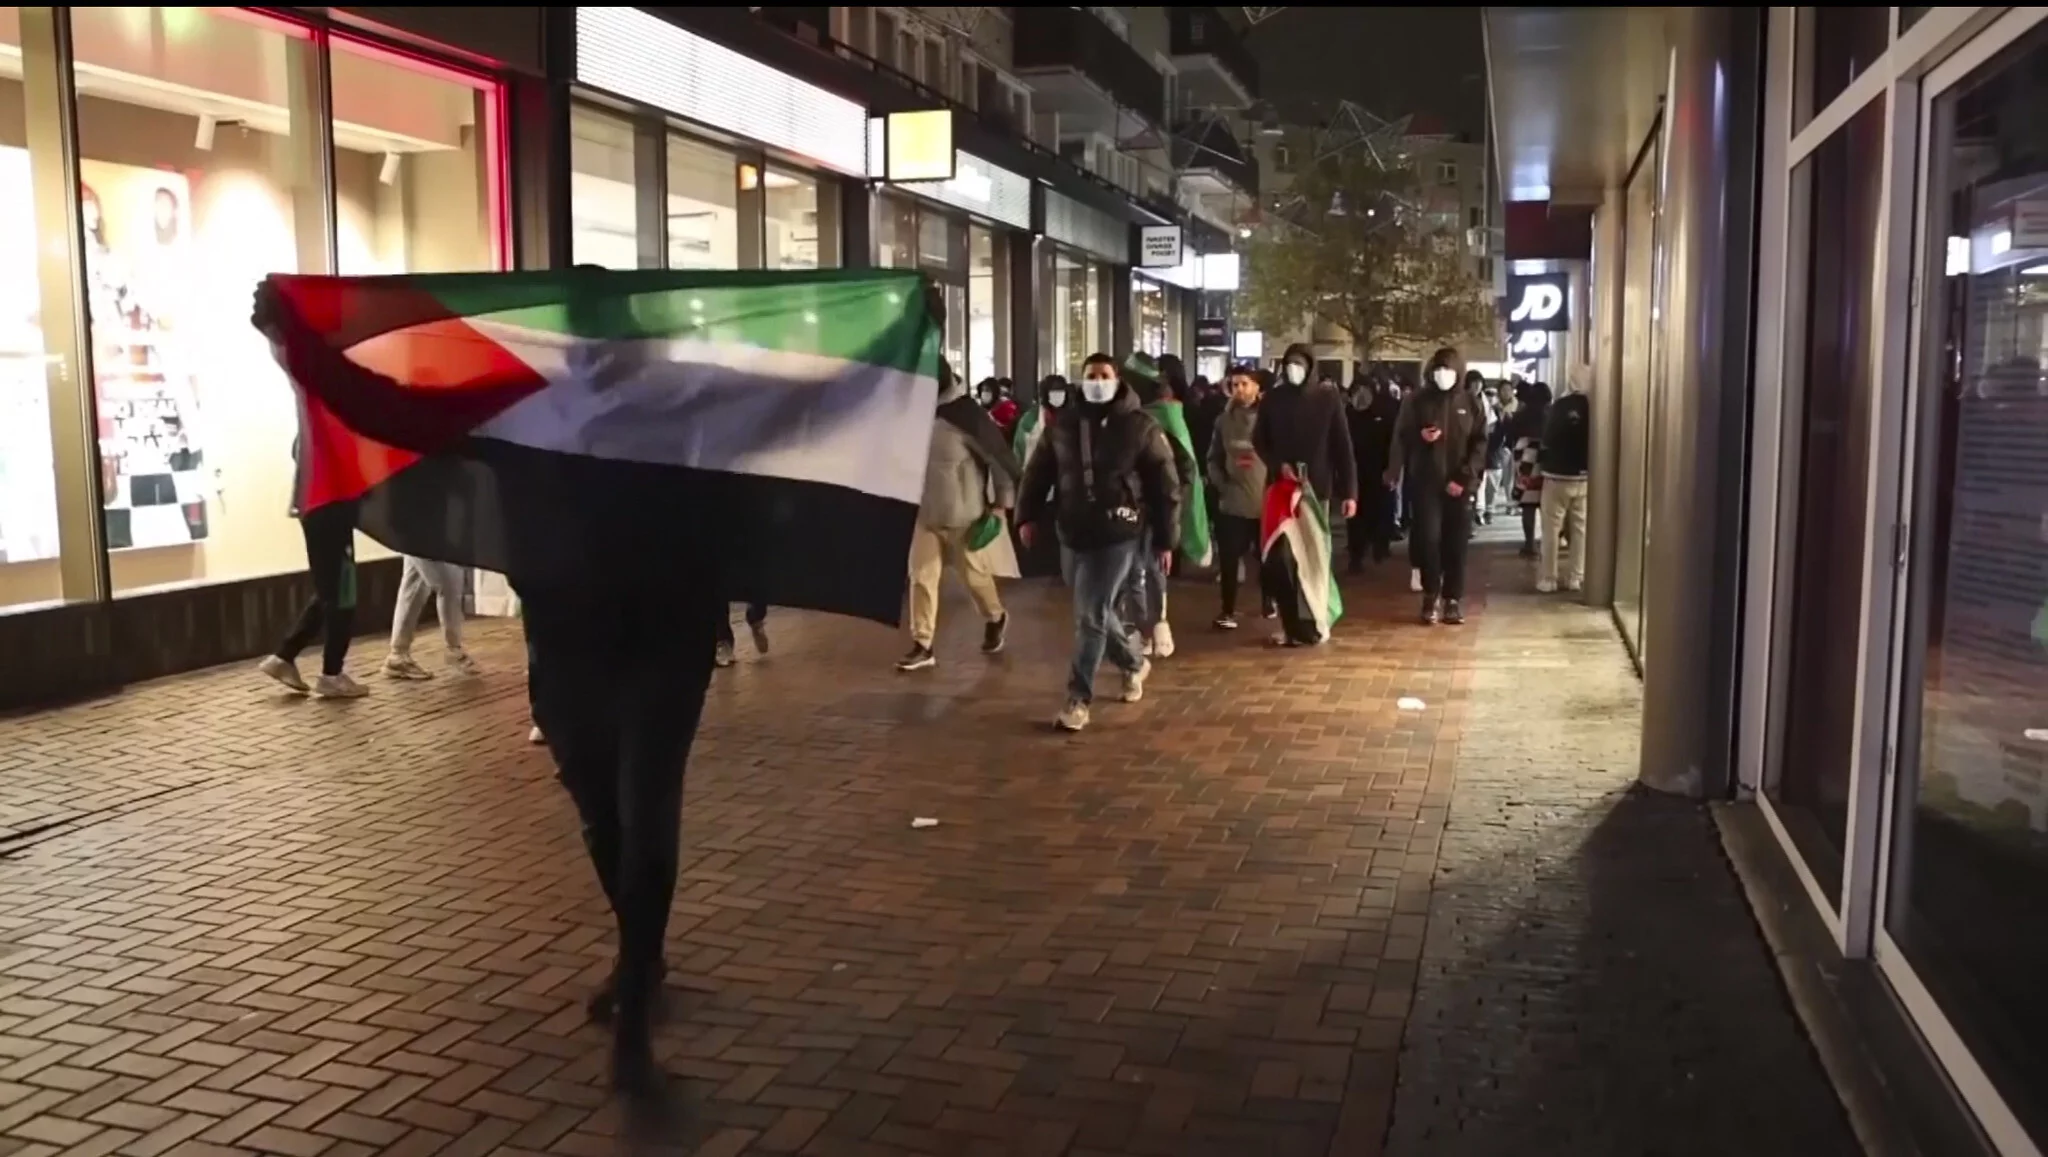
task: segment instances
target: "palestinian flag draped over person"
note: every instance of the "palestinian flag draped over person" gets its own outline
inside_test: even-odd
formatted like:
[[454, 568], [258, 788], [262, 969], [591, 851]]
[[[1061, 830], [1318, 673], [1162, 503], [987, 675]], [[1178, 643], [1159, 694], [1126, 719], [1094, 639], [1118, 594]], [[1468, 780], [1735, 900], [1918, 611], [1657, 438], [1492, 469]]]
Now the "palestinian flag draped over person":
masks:
[[1139, 395], [1143, 408], [1164, 430], [1176, 451], [1176, 461], [1182, 485], [1180, 554], [1192, 565], [1205, 568], [1213, 562], [1202, 455], [1195, 447], [1185, 417], [1184, 404], [1162, 386], [1157, 361], [1141, 351], [1129, 355], [1121, 369]]
[[256, 320], [301, 394], [300, 510], [356, 500], [364, 533], [405, 554], [501, 571], [517, 586], [655, 581], [714, 556], [731, 600], [811, 608], [895, 623], [936, 406], [939, 332], [927, 283], [916, 271], [607, 271], [587, 267], [549, 272], [367, 277], [271, 276], [258, 294]]
[[1332, 560], [1332, 542], [1327, 509], [1304, 480], [1282, 477], [1267, 488], [1261, 522], [1262, 579], [1264, 592], [1276, 602], [1279, 612], [1286, 645], [1312, 645], [1326, 641], [1344, 610]]

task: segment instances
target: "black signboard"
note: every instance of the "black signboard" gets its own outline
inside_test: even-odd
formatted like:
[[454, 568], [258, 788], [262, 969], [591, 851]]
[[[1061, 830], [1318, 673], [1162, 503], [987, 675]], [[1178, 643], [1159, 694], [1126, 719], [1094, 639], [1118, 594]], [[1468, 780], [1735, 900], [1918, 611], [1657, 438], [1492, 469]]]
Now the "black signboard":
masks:
[[1195, 344], [1198, 349], [1229, 349], [1228, 320], [1224, 318], [1202, 318], [1197, 321], [1195, 332]]

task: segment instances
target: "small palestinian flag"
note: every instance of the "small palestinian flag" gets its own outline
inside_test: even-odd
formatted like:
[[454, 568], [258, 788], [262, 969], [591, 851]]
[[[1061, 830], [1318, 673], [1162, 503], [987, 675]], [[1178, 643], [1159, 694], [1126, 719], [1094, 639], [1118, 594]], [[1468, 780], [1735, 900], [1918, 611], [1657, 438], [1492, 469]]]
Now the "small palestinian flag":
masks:
[[923, 277], [913, 271], [866, 270], [698, 272], [577, 270], [353, 278], [276, 275], [259, 299], [259, 320], [302, 398], [299, 510], [355, 501], [362, 531], [401, 553], [500, 571], [517, 586], [643, 581], [713, 565], [731, 600], [810, 608], [896, 623], [936, 406], [939, 334]]
[[1278, 605], [1285, 641], [1291, 645], [1312, 645], [1326, 641], [1344, 610], [1332, 558], [1332, 541], [1327, 510], [1304, 481], [1281, 477], [1267, 488], [1261, 523], [1262, 576], [1265, 591]]

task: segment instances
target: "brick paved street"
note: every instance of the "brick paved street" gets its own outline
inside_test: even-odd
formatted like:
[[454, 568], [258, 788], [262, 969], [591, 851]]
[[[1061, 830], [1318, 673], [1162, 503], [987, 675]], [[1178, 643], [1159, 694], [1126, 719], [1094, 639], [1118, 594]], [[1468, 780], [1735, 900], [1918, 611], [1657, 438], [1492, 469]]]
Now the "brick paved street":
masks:
[[[1408, 594], [1359, 586], [1336, 645], [1279, 657], [1258, 645], [1258, 632], [1209, 633], [1207, 590], [1175, 589], [1183, 653], [1161, 664], [1142, 705], [1103, 704], [1085, 736], [1053, 734], [1067, 632], [1059, 591], [1015, 585], [1012, 650], [994, 662], [973, 653], [978, 623], [949, 603], [938, 671], [903, 678], [887, 669], [902, 641], [881, 628], [793, 614], [771, 619], [775, 651], [719, 674], [692, 773], [672, 956], [680, 1006], [661, 1043], [688, 1109], [651, 1151], [707, 1154], [1378, 1155], [1406, 1055], [1395, 1151], [1458, 1155], [1503, 1151], [1430, 1139], [1456, 1123], [1529, 1112], [1531, 1142], [1562, 1108], [1641, 1112], [1621, 1098], [1650, 1083], [1713, 1080], [1660, 1110], [1673, 1138], [1709, 1119], [1708, 1095], [1780, 1096], [1764, 1104], [1824, 1118], [1833, 1104], [1799, 1043], [1731, 876], [1701, 873], [1692, 847], [1667, 893], [1637, 886], [1541, 909], [1566, 922], [1549, 977], [1488, 968], [1491, 941], [1430, 917], [1440, 840], [1453, 903], [1475, 857], [1516, 863], [1509, 840], [1543, 836], [1530, 872], [1495, 882], [1494, 901], [1542, 908], [1540, 860], [1588, 834], [1578, 813], [1614, 787], [1618, 773], [1550, 759], [1557, 787], [1534, 805], [1562, 822], [1547, 835], [1508, 822], [1490, 845], [1458, 841], [1469, 783], [1483, 825], [1510, 791], [1473, 760], [1522, 775], [1547, 752], [1491, 746], [1452, 758], [1481, 721], [1525, 716], [1511, 638], [1548, 614], [1518, 601], [1480, 610], [1464, 632], [1412, 627]], [[376, 687], [371, 700], [329, 705], [274, 697], [245, 670], [206, 672], [0, 727], [0, 1154], [601, 1154], [629, 1148], [603, 1089], [604, 1041], [579, 1004], [608, 966], [608, 921], [543, 751], [527, 746], [516, 633], [492, 624], [477, 629], [484, 678]], [[1562, 1040], [1553, 1018], [1502, 1066], [1475, 1068], [1473, 1050], [1499, 1047], [1445, 977], [1477, 976], [1491, 999], [1562, 989], [1576, 1002], [1611, 984], [1628, 990], [1612, 1016], [1571, 1001], [1545, 1015], [1582, 1017], [1586, 1033], [1651, 1039], [1623, 1056], [1638, 1074], [1603, 1103], [1579, 1096], [1619, 1059], [1581, 1059], [1576, 1093], [1540, 1103], [1469, 1089], [1446, 1101], [1445, 1082], [1521, 1079]], [[1655, 979], [1626, 988], [1630, 905], [1668, 909], [1640, 927], [1651, 970], [1688, 948], [1740, 978], [1710, 995], [1757, 1004], [1742, 1016], [1778, 1034], [1753, 1050], [1710, 1056], [1691, 1035], [1659, 1054]], [[1686, 804], [1682, 819], [1613, 808], [1609, 858], [1656, 859], [1658, 842], [1707, 830]], [[1776, 1136], [1750, 1115], [1734, 1153], [1840, 1153], [1822, 1131]], [[1620, 650], [1578, 617], [1572, 630], [1595, 656], [1603, 696]], [[1620, 1151], [1593, 1145], [1518, 1153], [1707, 1152], [1689, 1142]], [[1592, 743], [1597, 717], [1528, 742]], [[1564, 951], [1594, 929], [1611, 941], [1588, 955]], [[1685, 905], [1708, 906], [1701, 934], [1684, 927]], [[382, 658], [366, 639], [355, 665]]]

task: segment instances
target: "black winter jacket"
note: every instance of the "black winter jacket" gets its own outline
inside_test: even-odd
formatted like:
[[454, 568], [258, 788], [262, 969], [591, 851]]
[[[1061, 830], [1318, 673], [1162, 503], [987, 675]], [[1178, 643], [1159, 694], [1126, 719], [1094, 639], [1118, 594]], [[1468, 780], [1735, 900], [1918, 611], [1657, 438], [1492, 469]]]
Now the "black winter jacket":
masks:
[[[1437, 486], [1454, 482], [1468, 493], [1475, 488], [1485, 468], [1488, 433], [1485, 414], [1468, 390], [1460, 388], [1441, 390], [1426, 386], [1405, 396], [1396, 423], [1393, 462], [1389, 464], [1388, 477], [1390, 484], [1396, 471], [1405, 472], [1412, 482]], [[1442, 434], [1434, 443], [1423, 440], [1422, 430], [1434, 425]]]
[[1543, 474], [1564, 478], [1586, 477], [1589, 466], [1590, 405], [1585, 394], [1573, 393], [1561, 397], [1551, 404], [1541, 436], [1539, 464]]
[[[1169, 437], [1153, 418], [1143, 412], [1135, 395], [1127, 386], [1105, 407], [1076, 402], [1063, 408], [1040, 439], [1024, 471], [1017, 514], [1020, 524], [1035, 522], [1051, 507], [1061, 540], [1072, 549], [1089, 550], [1137, 539], [1148, 531], [1155, 549], [1172, 550], [1179, 546], [1182, 485]], [[1084, 459], [1084, 442], [1091, 453]]]
[[1334, 387], [1311, 382], [1300, 386], [1279, 385], [1268, 391], [1262, 403], [1253, 442], [1275, 478], [1283, 466], [1305, 467], [1306, 479], [1323, 501], [1332, 506], [1358, 498], [1356, 461], [1344, 399]]

